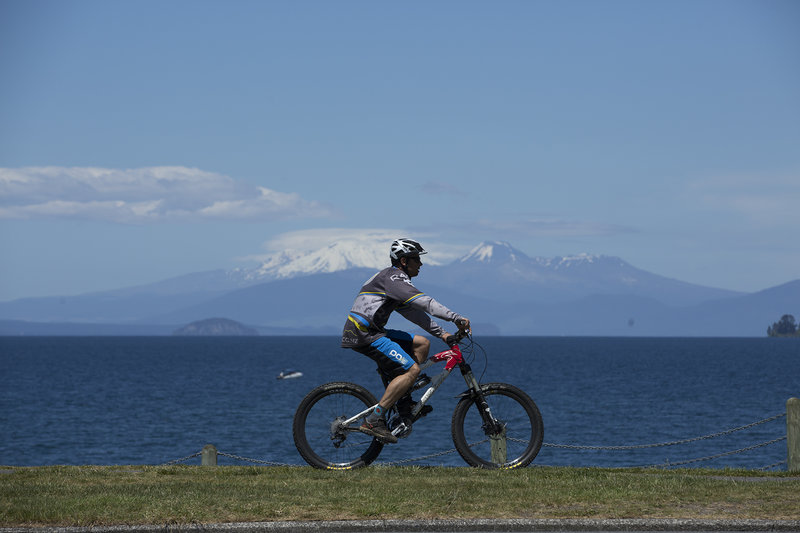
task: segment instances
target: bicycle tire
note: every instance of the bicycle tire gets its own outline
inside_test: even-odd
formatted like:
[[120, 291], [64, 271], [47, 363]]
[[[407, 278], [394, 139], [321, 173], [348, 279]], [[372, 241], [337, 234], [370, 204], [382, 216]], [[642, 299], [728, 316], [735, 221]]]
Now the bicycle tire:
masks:
[[466, 396], [461, 399], [454, 410], [451, 426], [452, 437], [456, 449], [464, 460], [471, 466], [490, 469], [509, 469], [528, 466], [539, 453], [543, 439], [543, 422], [541, 414], [534, 401], [523, 391], [514, 386], [502, 383], [491, 383], [480, 386], [483, 394], [494, 418], [504, 424], [504, 432], [500, 435], [489, 436], [483, 429], [483, 421], [472, 397]]
[[333, 382], [319, 386], [307, 394], [298, 407], [293, 420], [293, 436], [296, 448], [305, 461], [315, 468], [335, 470], [344, 469], [351, 469], [367, 466], [377, 458], [383, 447], [383, 443], [356, 430], [362, 421], [360, 419], [347, 428], [334, 429], [335, 419], [349, 417], [377, 403], [377, 399], [365, 388], [357, 384], [345, 382]]

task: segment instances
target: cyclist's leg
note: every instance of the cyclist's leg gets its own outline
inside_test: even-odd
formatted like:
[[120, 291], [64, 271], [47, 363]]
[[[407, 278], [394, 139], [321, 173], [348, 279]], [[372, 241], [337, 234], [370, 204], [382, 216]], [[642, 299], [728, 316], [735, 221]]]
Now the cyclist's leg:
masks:
[[[420, 335], [414, 335], [398, 330], [387, 330], [387, 336], [401, 346], [406, 352], [410, 354], [418, 364], [425, 362], [427, 358], [431, 343], [427, 338]], [[403, 383], [403, 385], [408, 387], [393, 403], [398, 413], [405, 418], [410, 418], [411, 412], [415, 404], [412, 395], [411, 388], [418, 380], [422, 374], [418, 374], [415, 378], [407, 380], [411, 383]], [[388, 389], [390, 379], [384, 377], [384, 382]], [[388, 401], [394, 398], [387, 398]], [[395, 391], [391, 390], [390, 394]]]
[[387, 427], [386, 416], [388, 412], [413, 384], [420, 372], [419, 366], [415, 361], [398, 343], [387, 337], [382, 337], [369, 345], [355, 349], [373, 359], [378, 365], [380, 370], [389, 380], [386, 390], [375, 408], [366, 418], [363, 424], [359, 427], [359, 431], [389, 443], [397, 442], [397, 437], [392, 434]]
[[413, 356], [418, 363], [422, 363], [426, 361], [428, 357], [429, 352], [431, 343], [429, 339], [423, 336], [419, 335], [414, 335], [412, 343], [413, 343]]
[[430, 340], [423, 336], [419, 335], [412, 335], [406, 332], [399, 330], [388, 329], [386, 332], [388, 338], [395, 342], [408, 354], [410, 354], [417, 363], [422, 363], [426, 361], [431, 345]]
[[379, 402], [380, 406], [386, 409], [391, 408], [411, 387], [419, 375], [420, 369], [414, 357], [408, 354], [413, 352], [413, 337], [409, 334], [395, 330], [388, 330], [387, 336], [375, 342], [372, 346], [385, 355], [385, 359], [389, 361], [389, 364], [380, 365], [382, 370], [389, 376], [390, 380], [382, 397]]
[[378, 404], [387, 409], [392, 406], [407, 393], [416, 380], [420, 372], [420, 368], [415, 362], [414, 365], [405, 373], [393, 379], [390, 383]]

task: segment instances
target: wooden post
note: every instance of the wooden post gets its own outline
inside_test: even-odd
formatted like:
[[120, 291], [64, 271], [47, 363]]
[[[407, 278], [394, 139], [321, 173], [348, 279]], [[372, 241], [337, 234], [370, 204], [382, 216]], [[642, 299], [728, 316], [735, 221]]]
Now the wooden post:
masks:
[[787, 428], [788, 472], [800, 472], [800, 398], [791, 398], [786, 402], [787, 416], [786, 420]]
[[503, 426], [501, 433], [497, 435], [489, 435], [490, 443], [491, 462], [497, 463], [501, 465], [507, 463], [506, 433], [506, 428]]
[[217, 450], [215, 446], [211, 444], [206, 444], [202, 450], [201, 455], [201, 466], [217, 466]]

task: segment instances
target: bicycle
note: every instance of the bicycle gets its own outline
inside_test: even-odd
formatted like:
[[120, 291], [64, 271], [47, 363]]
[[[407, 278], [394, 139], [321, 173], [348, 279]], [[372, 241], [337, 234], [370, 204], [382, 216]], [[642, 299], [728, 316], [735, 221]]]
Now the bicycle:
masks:
[[[403, 419], [393, 406], [387, 416], [389, 430], [399, 438], [406, 438], [416, 422], [429, 411], [424, 409], [432, 396], [457, 366], [467, 384], [467, 390], [460, 394], [451, 421], [452, 438], [456, 449], [466, 463], [474, 467], [494, 469], [509, 469], [527, 466], [533, 461], [541, 448], [543, 436], [543, 420], [536, 403], [523, 391], [506, 383], [479, 384], [458, 345], [466, 338], [470, 341], [468, 347], [474, 359], [474, 342], [469, 334], [460, 332], [454, 336], [450, 349], [453, 355], [448, 359], [443, 371], [432, 379], [418, 381], [411, 390], [417, 390], [431, 384], [412, 410], [410, 419]], [[318, 386], [306, 395], [297, 408], [293, 422], [293, 437], [298, 452], [309, 465], [322, 469], [351, 469], [367, 466], [375, 460], [383, 449], [384, 443], [359, 431], [360, 424], [379, 402], [365, 387], [349, 382], [332, 382]], [[419, 366], [424, 370], [436, 363], [435, 358], [446, 351], [431, 357]]]

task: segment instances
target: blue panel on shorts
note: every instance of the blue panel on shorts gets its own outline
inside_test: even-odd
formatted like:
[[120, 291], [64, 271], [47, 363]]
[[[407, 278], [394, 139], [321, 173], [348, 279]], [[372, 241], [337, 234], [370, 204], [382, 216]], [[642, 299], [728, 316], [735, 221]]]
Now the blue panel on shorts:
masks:
[[401, 365], [404, 370], [409, 370], [415, 363], [414, 359], [407, 354], [399, 345], [388, 337], [382, 337], [371, 344], [371, 345], [382, 353], [387, 358]]

